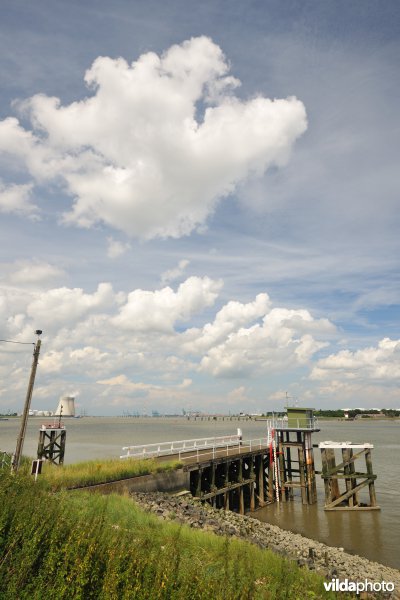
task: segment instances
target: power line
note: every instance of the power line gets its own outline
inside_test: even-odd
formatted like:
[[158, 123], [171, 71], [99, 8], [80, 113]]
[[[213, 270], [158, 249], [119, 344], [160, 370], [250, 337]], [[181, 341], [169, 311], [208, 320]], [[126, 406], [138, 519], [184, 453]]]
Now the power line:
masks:
[[10, 340], [2, 339], [0, 339], [0, 342], [12, 343], [16, 344], [27, 345], [34, 345], [35, 347], [35, 343], [33, 342], [22, 342]]

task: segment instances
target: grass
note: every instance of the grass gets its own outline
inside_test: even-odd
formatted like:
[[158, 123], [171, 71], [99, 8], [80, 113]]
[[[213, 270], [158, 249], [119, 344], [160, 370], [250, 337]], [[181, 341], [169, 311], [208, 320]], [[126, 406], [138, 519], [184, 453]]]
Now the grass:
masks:
[[172, 461], [158, 462], [153, 459], [108, 459], [110, 460], [92, 461], [88, 461], [66, 465], [56, 466], [49, 463], [44, 463], [41, 478], [45, 480], [53, 491], [114, 481], [132, 477], [171, 470], [181, 468], [183, 464], [178, 461]]
[[21, 473], [11, 476], [7, 471], [0, 472], [0, 597], [4, 600], [40, 600], [44, 598], [96, 600], [211, 599], [216, 600], [276, 599], [303, 600], [309, 598], [334, 599], [336, 594], [325, 592], [322, 578], [267, 550], [262, 550], [250, 544], [158, 520], [153, 516], [143, 512], [127, 497], [68, 492], [51, 493], [42, 483], [33, 484], [32, 479]]

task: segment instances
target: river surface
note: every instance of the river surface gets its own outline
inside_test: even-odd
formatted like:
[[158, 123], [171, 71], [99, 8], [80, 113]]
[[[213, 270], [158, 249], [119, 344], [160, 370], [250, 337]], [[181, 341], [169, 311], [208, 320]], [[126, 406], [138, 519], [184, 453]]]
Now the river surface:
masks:
[[[313, 434], [313, 443], [327, 440], [348, 441], [355, 443], [369, 442], [373, 444], [372, 459], [374, 472], [378, 475], [375, 485], [380, 511], [342, 512], [323, 512], [324, 499], [322, 479], [317, 474], [318, 504], [311, 506], [303, 506], [299, 496], [293, 502], [270, 505], [253, 513], [255, 517], [333, 546], [343, 547], [346, 551], [360, 555], [396, 568], [400, 568], [400, 421], [377, 421], [365, 419], [351, 422], [337, 421], [320, 421], [321, 431]], [[266, 437], [266, 423], [261, 421], [213, 420], [188, 420], [182, 417], [160, 418], [85, 417], [80, 419], [65, 419], [67, 434], [65, 463], [77, 462], [82, 460], [120, 457], [123, 446], [233, 434], [239, 426], [243, 433], [243, 440]], [[21, 419], [11, 419], [0, 422], [0, 451], [14, 452]], [[23, 454], [36, 456], [40, 425], [48, 420], [36, 417], [29, 419]], [[314, 449], [316, 469], [321, 470], [320, 450]], [[360, 457], [356, 470], [365, 471], [365, 459]]]

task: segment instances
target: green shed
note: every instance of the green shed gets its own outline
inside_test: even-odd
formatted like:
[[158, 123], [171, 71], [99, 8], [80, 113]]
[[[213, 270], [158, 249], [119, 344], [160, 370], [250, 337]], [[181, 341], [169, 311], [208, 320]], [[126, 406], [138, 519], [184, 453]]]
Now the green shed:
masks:
[[287, 407], [288, 428], [313, 429], [314, 419], [314, 408]]

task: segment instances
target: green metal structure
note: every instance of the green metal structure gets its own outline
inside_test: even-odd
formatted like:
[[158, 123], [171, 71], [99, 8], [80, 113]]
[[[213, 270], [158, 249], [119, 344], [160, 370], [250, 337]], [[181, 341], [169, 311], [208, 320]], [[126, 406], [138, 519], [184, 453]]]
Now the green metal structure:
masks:
[[286, 410], [287, 411], [288, 423], [287, 423], [289, 428], [302, 429], [310, 429], [314, 421], [314, 408], [292, 407], [287, 407]]

